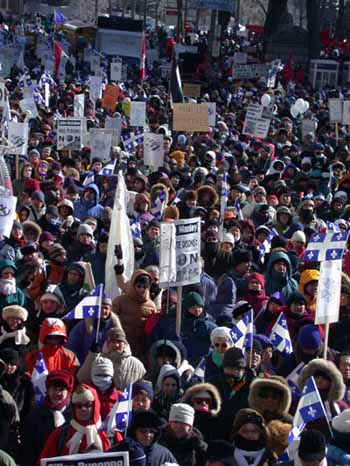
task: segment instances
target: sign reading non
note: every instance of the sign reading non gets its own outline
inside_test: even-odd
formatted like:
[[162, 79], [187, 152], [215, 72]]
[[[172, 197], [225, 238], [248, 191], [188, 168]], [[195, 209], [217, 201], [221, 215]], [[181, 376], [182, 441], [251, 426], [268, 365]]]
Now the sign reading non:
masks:
[[83, 128], [82, 119], [75, 119], [68, 118], [64, 119], [57, 119], [57, 149], [60, 150], [64, 149], [69, 150], [81, 150]]
[[341, 122], [342, 120], [342, 100], [333, 98], [328, 100], [329, 114], [329, 118], [330, 122], [337, 123]]
[[128, 452], [106, 452], [102, 453], [94, 453], [71, 455], [57, 457], [44, 459], [41, 459], [41, 466], [129, 466], [129, 456]]

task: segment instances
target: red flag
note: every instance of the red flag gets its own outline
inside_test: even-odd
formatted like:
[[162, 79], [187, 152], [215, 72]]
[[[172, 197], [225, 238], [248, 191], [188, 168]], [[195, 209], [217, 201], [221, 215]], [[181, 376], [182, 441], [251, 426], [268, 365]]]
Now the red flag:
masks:
[[282, 74], [282, 77], [285, 84], [288, 84], [293, 78], [292, 58], [292, 57], [293, 56], [289, 55], [287, 62], [281, 74]]
[[61, 45], [57, 42], [54, 42], [54, 71], [55, 77], [58, 77], [60, 66], [62, 55], [63, 50], [62, 49]]
[[140, 76], [141, 82], [145, 79], [146, 65], [146, 39], [143, 35], [141, 52], [140, 67]]

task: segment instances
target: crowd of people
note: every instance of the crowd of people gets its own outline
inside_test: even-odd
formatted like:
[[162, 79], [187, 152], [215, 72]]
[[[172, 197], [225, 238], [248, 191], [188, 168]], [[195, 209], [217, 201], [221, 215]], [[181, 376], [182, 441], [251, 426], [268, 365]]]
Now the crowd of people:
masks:
[[[10, 234], [0, 240], [0, 465], [37, 466], [41, 459], [94, 451], [128, 451], [130, 466], [177, 464], [181, 466], [263, 466], [277, 463], [303, 465], [350, 465], [350, 277], [350, 256], [347, 250], [343, 258], [339, 320], [330, 326], [329, 343], [324, 359], [324, 326], [315, 324], [319, 263], [309, 262], [303, 254], [312, 233], [350, 230], [350, 137], [346, 125], [336, 126], [329, 121], [328, 97], [347, 96], [347, 89], [313, 89], [305, 75], [302, 82], [284, 82], [278, 75], [275, 88], [269, 89], [264, 78], [236, 81], [231, 78], [234, 53], [256, 46], [255, 38], [238, 38], [233, 31], [222, 40], [220, 57], [208, 68], [198, 68], [197, 79], [207, 73], [209, 79], [201, 81], [201, 96], [190, 102], [216, 102], [216, 122], [205, 134], [172, 131], [172, 113], [167, 79], [161, 78], [160, 62], [147, 62], [146, 77], [141, 84], [130, 79], [121, 84], [115, 113], [103, 108], [101, 99], [91, 101], [89, 85], [72, 73], [65, 82], [51, 81], [49, 106], [37, 103], [38, 117], [29, 119], [28, 151], [16, 164], [10, 153], [5, 156], [13, 181], [13, 193], [17, 198], [16, 216]], [[122, 142], [111, 148], [111, 160], [116, 161], [113, 175], [102, 176], [103, 161], [98, 157], [91, 158], [89, 146], [77, 151], [57, 150], [57, 120], [74, 116], [73, 101], [76, 94], [84, 94], [87, 128], [103, 128], [107, 117], [122, 118], [122, 136], [132, 129], [124, 104], [133, 100], [146, 102], [148, 131], [164, 135], [164, 162], [160, 168], [151, 170], [144, 163], [143, 143], [125, 147]], [[116, 298], [103, 294], [100, 318], [64, 319], [88, 294], [86, 264], [90, 264], [95, 284], [106, 283], [106, 261], [118, 171], [135, 200], [128, 210], [131, 225], [140, 222], [141, 233], [133, 237], [134, 273], [126, 280], [122, 245], [116, 241], [114, 270]], [[201, 281], [183, 287], [181, 303], [176, 289], [159, 287], [160, 223], [199, 217], [201, 224]], [[302, 390], [308, 377], [313, 376], [328, 416], [307, 424], [300, 437], [290, 463], [282, 463], [298, 402], [286, 379], [298, 366], [302, 367], [295, 383]], [[258, 103], [267, 92], [273, 99], [273, 113], [267, 137], [263, 139], [241, 133], [248, 103]], [[105, 429], [109, 413], [132, 383], [132, 412], [126, 432]], [[22, 122], [28, 117], [18, 105], [23, 96], [22, 71], [15, 66], [5, 81], [12, 120]], [[231, 328], [252, 310], [254, 318], [253, 344], [244, 351], [234, 345]], [[287, 355], [277, 351], [270, 333], [281, 312], [285, 315], [294, 351]], [[292, 117], [290, 109], [299, 97], [310, 103], [307, 116], [315, 122], [315, 132], [302, 133], [301, 117]], [[39, 402], [32, 375], [40, 355], [47, 369], [45, 398]], [[45, 69], [38, 67], [40, 57], [25, 55], [29, 76], [38, 79]], [[163, 32], [149, 36], [165, 57], [170, 56]], [[166, 200], [161, 212], [154, 215], [152, 205], [162, 194]], [[5, 34], [15, 31], [16, 23], [2, 17]], [[177, 308], [181, 305], [181, 329], [177, 330]], [[204, 51], [206, 35], [196, 37]], [[3, 108], [2, 135], [7, 135]]]

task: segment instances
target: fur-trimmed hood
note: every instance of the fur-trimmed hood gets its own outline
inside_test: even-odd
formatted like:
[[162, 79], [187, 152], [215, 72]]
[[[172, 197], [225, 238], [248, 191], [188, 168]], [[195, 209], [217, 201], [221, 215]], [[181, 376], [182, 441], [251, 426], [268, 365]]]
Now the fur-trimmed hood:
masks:
[[209, 383], [199, 383], [187, 389], [183, 396], [181, 400], [182, 403], [186, 403], [191, 405], [192, 399], [202, 391], [208, 392], [211, 396], [213, 403], [212, 409], [210, 411], [211, 415], [216, 415], [220, 412], [222, 403], [220, 394], [216, 387]]
[[31, 230], [35, 232], [36, 234], [35, 241], [38, 241], [40, 236], [42, 232], [42, 230], [39, 225], [35, 222], [33, 221], [27, 220], [21, 224], [24, 232]]
[[[198, 199], [197, 203], [198, 205], [207, 209], [212, 208], [216, 207], [215, 206], [219, 201], [219, 197], [217, 193], [214, 188], [208, 185], [204, 185], [202, 186], [201, 186], [196, 190], [197, 194], [197, 199]], [[206, 195], [209, 194], [210, 196], [208, 201], [204, 199], [205, 194]]]
[[259, 377], [254, 379], [250, 386], [249, 394], [248, 399], [249, 406], [261, 413], [261, 399], [258, 394], [261, 389], [267, 387], [278, 390], [283, 394], [280, 404], [277, 410], [277, 414], [285, 414], [289, 411], [291, 404], [292, 398], [290, 389], [287, 383], [283, 377], [277, 376], [272, 376], [268, 378], [261, 378]]
[[345, 390], [345, 386], [343, 382], [341, 373], [340, 372], [333, 362], [327, 360], [321, 359], [314, 359], [303, 368], [299, 377], [298, 384], [301, 390], [304, 386], [307, 378], [314, 375], [317, 371], [321, 371], [331, 379], [331, 384], [327, 398], [328, 401], [336, 402], [342, 400], [344, 396]]
[[157, 196], [156, 194], [158, 191], [162, 191], [166, 193], [165, 205], [167, 205], [169, 200], [169, 189], [165, 184], [161, 183], [156, 183], [151, 187], [150, 194], [150, 202], [152, 203], [156, 200]]
[[247, 423], [251, 422], [252, 418], [258, 422], [253, 422], [259, 424], [262, 432], [263, 438], [267, 444], [269, 440], [270, 434], [268, 429], [264, 418], [259, 411], [249, 408], [244, 408], [239, 410], [235, 416], [230, 436], [231, 440], [234, 440], [234, 437], [238, 432], [243, 425]]

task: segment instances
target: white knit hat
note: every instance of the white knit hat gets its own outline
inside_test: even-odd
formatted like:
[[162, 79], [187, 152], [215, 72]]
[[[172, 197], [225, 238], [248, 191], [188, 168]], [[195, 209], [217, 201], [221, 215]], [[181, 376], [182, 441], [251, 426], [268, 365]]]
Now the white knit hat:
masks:
[[306, 237], [304, 232], [300, 230], [298, 230], [294, 232], [291, 238], [292, 243], [294, 241], [296, 241], [306, 243]]
[[229, 243], [233, 245], [234, 247], [235, 243], [234, 237], [232, 233], [225, 233], [223, 236], [223, 238], [221, 242], [222, 243]]
[[102, 356], [98, 356], [96, 360], [93, 363], [91, 369], [91, 377], [98, 375], [109, 376], [113, 377], [114, 373], [114, 368], [113, 364], [111, 360]]
[[229, 328], [222, 326], [221, 327], [217, 327], [211, 332], [210, 336], [211, 344], [214, 345], [214, 344], [217, 339], [224, 339], [230, 343], [232, 345], [233, 345], [233, 341], [230, 332]]
[[176, 403], [171, 406], [169, 417], [169, 422], [173, 422], [171, 421], [187, 424], [191, 426], [193, 426], [195, 412], [193, 408], [189, 405], [184, 403]]
[[349, 433], [350, 431], [350, 409], [346, 409], [338, 415], [333, 418], [332, 423], [332, 428], [337, 431], [341, 433]]

